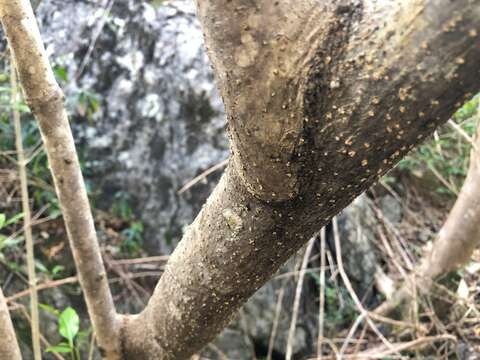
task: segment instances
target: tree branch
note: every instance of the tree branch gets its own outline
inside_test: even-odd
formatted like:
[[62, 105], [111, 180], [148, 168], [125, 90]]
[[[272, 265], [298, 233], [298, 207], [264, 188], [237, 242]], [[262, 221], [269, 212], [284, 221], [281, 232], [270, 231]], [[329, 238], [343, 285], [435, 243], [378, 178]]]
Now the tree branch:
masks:
[[56, 81], [48, 60], [29, 0], [0, 0], [0, 18], [13, 55], [27, 103], [38, 121], [54, 181], [81, 284], [99, 344], [112, 359], [118, 356], [117, 318], [97, 240], [88, 199], [64, 105], [63, 94]]
[[37, 283], [35, 267], [34, 246], [31, 225], [31, 218], [26, 167], [25, 153], [24, 153], [22, 133], [20, 113], [16, 107], [19, 100], [18, 93], [18, 88], [16, 71], [13, 56], [11, 62], [11, 70], [10, 74], [11, 80], [11, 97], [13, 113], [13, 119], [15, 131], [17, 158], [21, 188], [22, 207], [23, 215], [23, 224], [27, 257], [27, 261], [28, 279], [30, 294], [31, 333], [32, 337], [33, 352], [35, 360], [41, 360], [40, 332], [39, 325], [38, 298], [36, 287]]
[[225, 104], [232, 149], [231, 161], [219, 184], [171, 257], [147, 307], [139, 316], [126, 318], [122, 338], [125, 358], [146, 359], [184, 359], [197, 351], [214, 338], [230, 321], [239, 307], [296, 251], [333, 216], [396, 164], [405, 154], [448, 118], [465, 99], [479, 89], [478, 76], [480, 9], [480, 0], [441, 1], [435, 0], [385, 1], [380, 9], [371, 1], [245, 0], [197, 0], [199, 16], [204, 28], [206, 42]]
[[22, 359], [16, 336], [13, 327], [11, 320], [6, 302], [1, 287], [0, 290], [0, 352], [3, 358], [11, 360], [20, 360]]

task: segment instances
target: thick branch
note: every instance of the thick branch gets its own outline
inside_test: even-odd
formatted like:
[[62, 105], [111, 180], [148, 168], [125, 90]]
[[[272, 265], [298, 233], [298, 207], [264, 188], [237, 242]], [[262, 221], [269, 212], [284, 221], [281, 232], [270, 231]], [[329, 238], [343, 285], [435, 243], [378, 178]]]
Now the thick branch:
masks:
[[233, 158], [240, 175], [252, 193], [261, 198], [274, 201], [287, 200], [299, 194], [299, 183], [296, 173], [301, 169], [290, 159], [302, 135], [304, 124], [303, 97], [305, 82], [309, 68], [308, 62], [313, 58], [316, 50], [324, 40], [335, 14], [330, 1], [319, 2], [315, 0], [263, 1], [238, 0], [234, 1], [197, 0], [198, 14], [203, 26], [208, 53], [215, 70], [218, 85], [221, 91], [227, 113]]
[[2, 358], [12, 360], [20, 360], [22, 359], [16, 336], [13, 327], [11, 320], [6, 302], [1, 287], [0, 290], [0, 353]]
[[480, 9], [480, 0], [441, 1], [435, 0], [383, 1], [380, 9], [375, 8], [374, 1], [357, 1], [259, 0], [197, 0], [199, 15], [204, 27], [206, 40], [226, 107], [233, 155], [228, 168], [219, 184], [173, 254], [148, 306], [138, 317], [126, 319], [123, 337], [125, 358], [146, 359], [184, 359], [208, 343], [230, 320], [241, 305], [297, 250], [327, 221], [393, 166], [406, 153], [448, 118], [467, 96], [479, 89], [478, 76]]
[[114, 359], [117, 349], [117, 319], [104, 268], [97, 240], [90, 208], [72, 136], [63, 102], [63, 95], [57, 83], [47, 58], [34, 15], [29, 0], [0, 0], [0, 19], [4, 28], [17, 68], [27, 102], [38, 121], [45, 147], [74, 257], [88, 308], [100, 346]]

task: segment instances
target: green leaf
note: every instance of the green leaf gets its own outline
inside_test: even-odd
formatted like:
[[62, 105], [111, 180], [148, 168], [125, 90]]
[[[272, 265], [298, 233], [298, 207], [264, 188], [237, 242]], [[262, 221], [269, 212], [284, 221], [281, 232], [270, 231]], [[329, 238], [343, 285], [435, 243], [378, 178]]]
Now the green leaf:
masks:
[[57, 275], [62, 272], [65, 268], [64, 266], [60, 265], [55, 265], [52, 269], [51, 271], [52, 275]]
[[35, 266], [38, 271], [45, 273], [49, 273], [48, 269], [40, 260], [36, 259], [35, 260]]
[[2, 213], [0, 213], [0, 229], [1, 229], [5, 226], [6, 220], [6, 215]]
[[24, 103], [20, 102], [15, 104], [14, 104], [12, 108], [22, 113], [30, 113], [30, 108]]
[[92, 110], [93, 113], [96, 113], [100, 108], [100, 103], [97, 97], [92, 96], [92, 97], [89, 98], [90, 102], [90, 106]]
[[74, 309], [68, 306], [60, 315], [59, 320], [59, 331], [60, 335], [67, 339], [71, 345], [73, 341], [76, 335], [78, 334], [80, 321], [78, 315]]
[[[24, 217], [24, 213], [22, 212], [23, 213], [19, 213], [14, 216], [7, 221], [5, 222], [5, 226], [17, 223], [18, 221], [19, 220]], [[0, 228], [1, 230], [1, 225]]]
[[55, 316], [55, 317], [59, 317], [60, 316], [60, 312], [58, 310], [51, 306], [47, 304], [39, 304], [39, 307], [45, 311]]
[[164, 2], [164, 0], [151, 0], [151, 3], [153, 7], [157, 8], [161, 6]]
[[50, 346], [46, 348], [46, 352], [67, 353], [69, 353], [73, 350], [72, 349], [68, 343], [60, 343], [55, 346]]
[[52, 206], [49, 210], [49, 217], [53, 219], [57, 219], [58, 218], [61, 216], [61, 211], [57, 208], [53, 208]]
[[12, 236], [7, 237], [3, 235], [0, 235], [0, 249], [6, 248], [9, 247], [13, 247], [17, 245], [23, 241], [25, 239], [22, 237], [10, 237]]
[[56, 77], [61, 80], [65, 82], [69, 81], [68, 80], [68, 74], [66, 68], [62, 66], [57, 66], [54, 66], [53, 70]]

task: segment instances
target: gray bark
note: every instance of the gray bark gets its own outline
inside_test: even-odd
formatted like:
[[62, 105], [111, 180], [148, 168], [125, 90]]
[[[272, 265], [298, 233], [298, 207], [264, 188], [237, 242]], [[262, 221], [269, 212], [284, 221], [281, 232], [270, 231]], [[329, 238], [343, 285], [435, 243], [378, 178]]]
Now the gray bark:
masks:
[[398, 160], [448, 118], [460, 104], [478, 88], [478, 59], [480, 55], [477, 30], [480, 24], [480, 1], [424, 1], [388, 2], [378, 9], [374, 1], [351, 1], [321, 4], [315, 1], [262, 1], [252, 4], [248, 1], [197, 1], [206, 38], [206, 42], [225, 104], [232, 149], [231, 161], [219, 184], [173, 254], [148, 306], [139, 316], [125, 319], [123, 345], [126, 358], [145, 359], [183, 359], [203, 347], [227, 324], [235, 312], [313, 233], [394, 165]]

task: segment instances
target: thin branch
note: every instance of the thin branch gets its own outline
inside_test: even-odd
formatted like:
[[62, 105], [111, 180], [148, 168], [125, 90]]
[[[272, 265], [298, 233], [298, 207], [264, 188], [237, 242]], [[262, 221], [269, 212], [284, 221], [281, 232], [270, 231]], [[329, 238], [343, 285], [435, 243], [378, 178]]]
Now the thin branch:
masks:
[[92, 330], [90, 343], [89, 345], [88, 360], [93, 360], [95, 345], [95, 341], [96, 339], [94, 330], [93, 332]]
[[316, 240], [315, 235], [310, 241], [305, 252], [302, 263], [299, 277], [297, 283], [295, 295], [291, 323], [289, 329], [285, 360], [291, 360], [292, 356], [293, 348], [294, 337], [295, 333], [301, 296], [303, 285], [305, 273], [305, 269], [307, 268], [310, 256], [314, 245]]
[[[69, 284], [73, 284], [79, 282], [78, 277], [74, 276], [53, 281], [49, 281], [40, 285], [36, 286], [36, 291], [41, 291]], [[108, 283], [116, 283], [124, 281], [126, 279], [134, 279], [148, 277], [159, 277], [162, 272], [158, 271], [153, 271], [147, 272], [132, 273], [126, 274], [124, 278], [118, 277], [110, 278]], [[15, 294], [7, 298], [6, 301], [10, 303], [18, 299], [30, 295], [30, 289], [26, 289]]]
[[98, 21], [98, 25], [93, 35], [86, 54], [81, 63], [75, 75], [75, 79], [78, 80], [83, 73], [88, 63], [95, 48], [98, 39], [101, 34], [112, 8], [114, 4], [114, 0], [111, 0], [106, 3], [101, 19]]
[[355, 333], [358, 327], [362, 322], [364, 319], [366, 315], [365, 314], [367, 313], [362, 313], [358, 315], [355, 321], [351, 327], [346, 337], [340, 350], [339, 358], [341, 359], [348, 346], [350, 341]]
[[451, 127], [463, 137], [473, 148], [476, 152], [478, 152], [478, 148], [474, 140], [469, 135], [469, 134], [464, 131], [463, 128], [456, 123], [451, 119], [449, 119], [447, 123], [450, 127]]
[[[457, 338], [451, 335], [446, 334], [444, 335], [433, 336], [427, 337], [422, 337], [411, 341], [399, 343], [392, 344], [393, 348], [390, 350], [386, 350], [382, 348], [378, 348], [369, 350], [361, 353], [357, 353], [352, 355], [345, 355], [340, 358], [343, 360], [350, 359], [354, 360], [365, 359], [380, 359], [388, 357], [398, 352], [407, 350], [412, 351], [423, 347], [430, 344], [441, 341], [448, 341], [457, 342]], [[338, 359], [338, 354], [334, 356], [336, 357], [330, 356], [325, 359]], [[309, 360], [318, 360], [318, 358], [309, 358]], [[405, 357], [399, 357], [403, 359]]]
[[110, 263], [112, 265], [134, 265], [143, 264], [151, 262], [164, 262], [168, 260], [169, 256], [168, 255], [164, 255], [162, 256], [155, 256], [139, 258], [127, 259], [123, 259], [111, 260]]
[[427, 163], [427, 166], [442, 184], [449, 190], [453, 193], [458, 196], [458, 189], [455, 188], [455, 185], [454, 185], [444, 178], [442, 174], [437, 170], [433, 164], [429, 163]]
[[324, 333], [324, 326], [325, 304], [325, 270], [326, 260], [325, 256], [326, 238], [326, 230], [324, 226], [320, 233], [320, 270], [319, 293], [319, 329], [317, 341], [317, 355], [319, 359], [322, 359], [322, 352]]
[[211, 167], [194, 178], [186, 183], [183, 187], [179, 189], [177, 193], [180, 194], [184, 193], [186, 191], [192, 187], [212, 173], [224, 167], [228, 164], [228, 159], [226, 159], [215, 165]]
[[287, 283], [287, 280], [283, 280], [280, 290], [278, 294], [277, 301], [275, 309], [275, 314], [271, 333], [269, 341], [269, 343], [267, 355], [267, 360], [271, 360], [272, 358], [273, 350], [278, 329], [278, 326], [280, 318], [285, 291], [285, 287]]
[[35, 286], [33, 289], [31, 288], [21, 291], [11, 296], [6, 299], [9, 303], [14, 301], [20, 298], [30, 295], [32, 291], [38, 292], [43, 290], [57, 287], [68, 284], [77, 283], [79, 279], [75, 276], [74, 276], [62, 279], [53, 281], [49, 281], [43, 284]]
[[72, 250], [89, 313], [101, 348], [105, 351], [108, 359], [119, 359], [119, 319], [116, 313], [98, 243], [91, 211], [64, 103], [64, 96], [56, 80], [45, 51], [30, 1], [26, 0], [0, 0], [0, 18], [13, 55], [26, 101], [37, 119], [44, 143]]
[[32, 338], [33, 355], [35, 360], [41, 360], [41, 354], [38, 303], [38, 295], [36, 289], [37, 280], [36, 277], [34, 253], [34, 247], [31, 224], [32, 223], [29, 200], [27, 176], [25, 154], [23, 144], [20, 113], [16, 107], [20, 99], [18, 92], [17, 76], [14, 64], [14, 60], [12, 55], [11, 62], [11, 71], [10, 75], [11, 81], [11, 97], [13, 120], [15, 131], [16, 148], [20, 182], [22, 203], [23, 219], [23, 226], [25, 238], [28, 278], [30, 293], [31, 334]]
[[[392, 355], [399, 352], [409, 350], [411, 351], [420, 347], [440, 341], [448, 341], [457, 342], [457, 338], [451, 335], [445, 334], [446, 335], [441, 335], [429, 337], [423, 337], [410, 341], [402, 343], [394, 344], [392, 349], [383, 350], [379, 349], [375, 349], [364, 353], [356, 354], [355, 359], [381, 359]], [[348, 356], [345, 358], [353, 358]]]
[[390, 349], [392, 349], [392, 345], [384, 336], [378, 329], [369, 316], [368, 312], [366, 311], [357, 295], [356, 294], [346, 273], [344, 269], [341, 249], [339, 232], [338, 227], [338, 222], [335, 216], [332, 221], [333, 225], [336, 256], [338, 268], [344, 284], [361, 315], [365, 317], [367, 323], [370, 327], [384, 344]]

